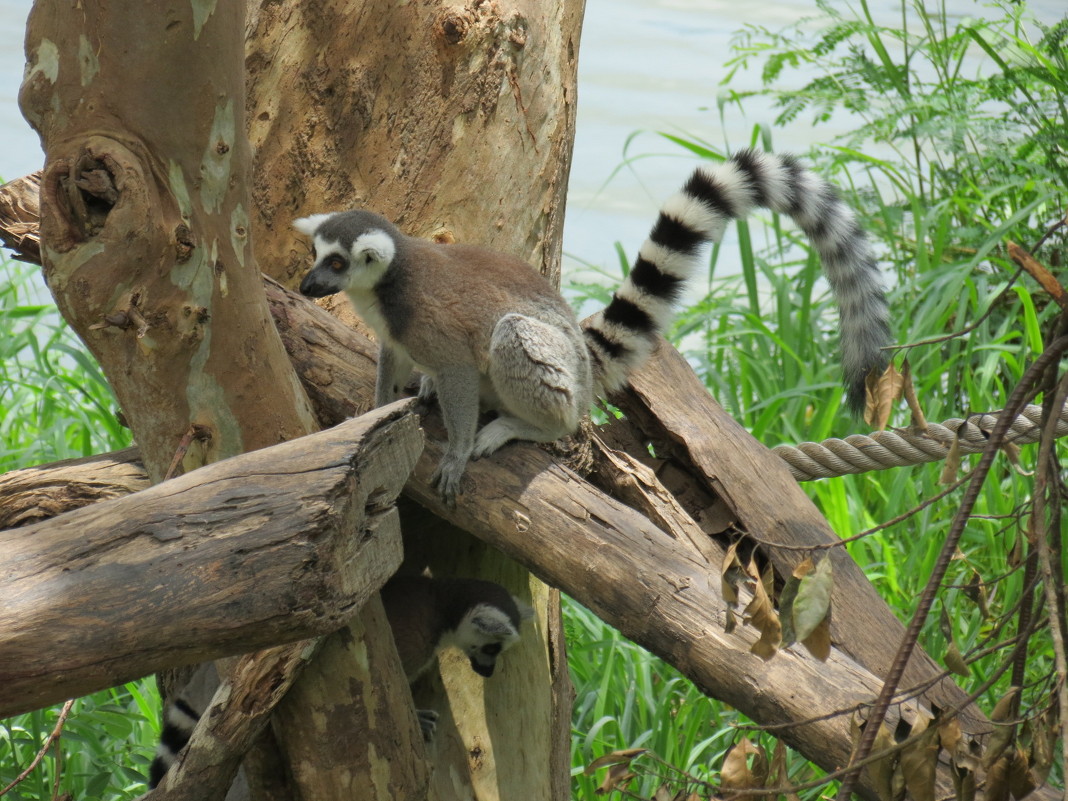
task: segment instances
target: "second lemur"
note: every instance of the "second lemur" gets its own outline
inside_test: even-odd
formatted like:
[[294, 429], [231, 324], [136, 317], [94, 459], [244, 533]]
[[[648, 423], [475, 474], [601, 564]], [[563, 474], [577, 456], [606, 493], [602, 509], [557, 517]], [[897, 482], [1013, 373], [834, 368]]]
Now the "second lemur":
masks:
[[[890, 343], [888, 307], [871, 247], [854, 214], [833, 187], [791, 157], [744, 150], [720, 164], [699, 166], [681, 191], [666, 201], [632, 268], [607, 307], [580, 326], [564, 299], [537, 271], [518, 258], [472, 245], [439, 244], [404, 235], [385, 218], [367, 211], [334, 212], [295, 220], [295, 228], [313, 239], [315, 264], [299, 286], [304, 295], [318, 298], [344, 290], [380, 343], [375, 405], [396, 401], [414, 366], [424, 373], [419, 395], [423, 400], [438, 397], [448, 435], [448, 445], [432, 480], [447, 502], [454, 502], [468, 459], [489, 455], [512, 439], [550, 442], [575, 431], [596, 396], [618, 390], [653, 351], [657, 336], [668, 326], [687, 279], [698, 269], [701, 246], [720, 240], [729, 220], [745, 218], [755, 206], [790, 216], [813, 243], [840, 308], [841, 347], [848, 401], [855, 412], [864, 405], [865, 376], [887, 364], [882, 348]], [[478, 430], [479, 403], [499, 416]]]
[[[380, 589], [381, 598], [406, 678], [411, 684], [429, 669], [440, 652], [448, 648], [460, 649], [476, 673], [487, 678], [493, 674], [500, 655], [518, 642], [522, 621], [532, 618], [534, 611], [495, 582], [464, 578], [431, 578], [423, 576], [394, 576]], [[218, 686], [213, 664], [201, 665], [188, 686], [167, 706], [160, 742], [150, 769], [148, 788], [156, 788], [187, 742], [202, 714], [194, 697], [200, 696], [204, 705]], [[417, 709], [417, 716], [424, 738], [429, 741], [433, 736], [438, 716], [433, 710]]]

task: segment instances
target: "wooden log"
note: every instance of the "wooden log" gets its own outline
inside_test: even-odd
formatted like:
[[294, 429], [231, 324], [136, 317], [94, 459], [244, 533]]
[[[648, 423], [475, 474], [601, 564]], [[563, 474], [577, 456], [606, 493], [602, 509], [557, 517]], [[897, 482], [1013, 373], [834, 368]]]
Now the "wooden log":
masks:
[[0, 716], [18, 713], [134, 679], [167, 666], [194, 663], [336, 630], [345, 623], [395, 570], [403, 557], [395, 501], [422, 446], [417, 419], [407, 411], [411, 402], [399, 402], [327, 431], [217, 463], [125, 498], [104, 502], [40, 523], [0, 533], [0, 598]]
[[119, 451], [17, 470], [0, 475], [0, 530], [21, 526], [49, 519], [66, 512], [105, 500], [122, 497], [148, 488], [151, 484], [140, 457], [139, 449], [132, 447]]
[[[740, 530], [754, 537], [758, 549], [771, 561], [780, 580], [786, 580], [800, 561], [813, 553], [801, 548], [834, 544], [841, 540], [792, 476], [784, 462], [756, 440], [719, 405], [676, 349], [663, 340], [652, 358], [631, 377], [629, 390], [615, 399], [646, 436], [658, 440], [657, 456], [675, 461], [688, 482], [725, 500]], [[905, 629], [843, 546], [820, 550], [832, 559], [834, 574], [832, 597], [832, 638], [840, 649], [877, 676], [885, 676]], [[926, 705], [943, 709], [966, 704], [966, 695], [924, 651], [914, 651], [900, 688], [924, 688], [920, 695]], [[984, 734], [993, 730], [975, 704], [967, 704], [962, 713], [962, 727], [973, 734]]]

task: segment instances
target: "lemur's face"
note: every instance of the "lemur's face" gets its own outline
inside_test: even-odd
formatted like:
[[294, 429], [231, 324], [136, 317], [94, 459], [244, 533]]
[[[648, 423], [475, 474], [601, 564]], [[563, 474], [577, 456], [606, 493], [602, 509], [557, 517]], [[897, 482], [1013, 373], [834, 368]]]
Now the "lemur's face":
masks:
[[498, 656], [518, 641], [520, 636], [515, 623], [506, 612], [491, 604], [479, 604], [468, 612], [457, 627], [453, 642], [467, 657], [473, 670], [484, 678], [493, 674]]
[[344, 291], [365, 291], [371, 289], [387, 270], [396, 253], [396, 245], [392, 235], [379, 226], [381, 218], [368, 212], [353, 211], [312, 216], [295, 220], [293, 224], [297, 230], [312, 237], [314, 265], [301, 281], [300, 292], [307, 297], [322, 297]]

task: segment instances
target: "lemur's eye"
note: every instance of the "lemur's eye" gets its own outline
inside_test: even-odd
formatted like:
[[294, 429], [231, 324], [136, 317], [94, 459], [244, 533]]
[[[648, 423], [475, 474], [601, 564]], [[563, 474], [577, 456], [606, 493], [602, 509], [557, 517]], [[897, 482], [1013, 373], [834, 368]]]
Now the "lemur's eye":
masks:
[[324, 265], [335, 272], [341, 272], [347, 267], [345, 260], [339, 256], [334, 255], [329, 257], [325, 260]]

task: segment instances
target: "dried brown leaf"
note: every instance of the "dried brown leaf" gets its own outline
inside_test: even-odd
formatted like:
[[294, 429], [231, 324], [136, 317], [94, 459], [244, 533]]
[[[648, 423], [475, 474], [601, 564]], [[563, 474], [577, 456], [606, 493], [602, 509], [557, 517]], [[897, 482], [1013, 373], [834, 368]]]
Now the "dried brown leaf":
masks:
[[1012, 467], [1017, 474], [1028, 477], [1034, 475], [1034, 471], [1030, 471], [1023, 467], [1020, 459], [1021, 449], [1016, 443], [1009, 441], [1005, 441], [1001, 447]]
[[950, 640], [943, 658], [944, 663], [949, 670], [955, 674], [967, 677], [971, 676], [969, 668], [961, 653], [955, 640]]
[[952, 760], [961, 742], [962, 732], [958, 719], [954, 716], [939, 723], [938, 728], [939, 737], [941, 746]]
[[985, 583], [977, 570], [973, 569], [972, 574], [968, 583], [963, 588], [965, 595], [977, 605], [982, 616], [985, 619], [989, 618], [989, 610], [987, 602], [987, 592]]
[[737, 628], [737, 617], [732, 609], [728, 608], [727, 607], [725, 617], [724, 632], [728, 634], [732, 633]]
[[870, 372], [866, 379], [866, 399], [864, 415], [864, 420], [873, 428], [880, 430], [885, 428], [890, 416], [894, 402], [901, 399], [903, 390], [903, 383], [902, 376], [892, 362], [881, 375], [877, 376]]
[[1010, 793], [1016, 801], [1024, 798], [1034, 791], [1039, 785], [1027, 757], [1021, 749], [1016, 747], [1009, 767], [1008, 780]]
[[801, 641], [806, 648], [813, 657], [822, 662], [826, 662], [830, 655], [831, 648], [830, 615], [828, 614], [807, 637]]
[[[999, 761], [1009, 745], [1015, 741], [1016, 727], [1015, 723], [1006, 723], [1012, 716], [1014, 698], [1021, 690], [1017, 687], [1011, 687], [997, 702], [990, 716], [991, 722], [995, 724], [992, 732], [986, 743], [986, 750], [983, 756], [982, 764], [988, 771], [993, 770], [992, 766]], [[1001, 769], [1007, 782], [1009, 764], [1005, 764]]]
[[1011, 765], [1013, 752], [1005, 753], [988, 766], [986, 776], [985, 801], [1006, 801], [1009, 797], [1009, 772]]
[[967, 768], [955, 764], [951, 764], [950, 769], [953, 782], [956, 801], [974, 801], [975, 797], [976, 783], [975, 772]]
[[929, 426], [918, 400], [911, 374], [911, 366], [907, 357], [902, 364], [903, 396], [910, 410], [911, 418], [911, 428], [916, 431], [927, 432]]
[[618, 789], [626, 785], [635, 775], [630, 769], [629, 764], [614, 764], [610, 766], [604, 778], [601, 783], [595, 791], [595, 795], [605, 795]]
[[754, 585], [754, 596], [746, 608], [745, 613], [750, 623], [760, 631], [761, 635], [758, 641], [751, 646], [750, 651], [766, 661], [774, 656], [781, 641], [781, 624], [762, 582], [757, 580]]
[[[895, 781], [894, 776], [897, 767], [898, 757], [897, 753], [890, 753], [868, 765], [864, 768], [880, 801], [896, 801]], [[882, 725], [875, 739], [872, 749], [872, 754], [877, 754], [891, 748], [894, 744], [892, 733], [886, 726]]]
[[591, 775], [597, 770], [607, 766], [619, 764], [629, 765], [633, 759], [647, 752], [647, 749], [641, 748], [633, 748], [627, 749], [617, 750], [597, 758], [584, 768], [585, 775]]
[[725, 553], [721, 568], [721, 593], [724, 599], [730, 606], [738, 603], [738, 584], [741, 580], [743, 569], [742, 565], [737, 555], [737, 549], [742, 541], [738, 540], [731, 544]]
[[960, 470], [961, 464], [960, 429], [958, 429], [951, 445], [939, 478], [940, 483], [946, 485], [954, 483]]
[[902, 749], [900, 757], [900, 766], [911, 801], [935, 801], [936, 795], [935, 791], [938, 754], [941, 748], [938, 735], [938, 729], [930, 726], [930, 720], [925, 717], [919, 717], [911, 729], [910, 736], [923, 733], [918, 740]]
[[[737, 791], [765, 787], [768, 776], [768, 763], [765, 751], [762, 747], [754, 744], [748, 738], [744, 737], [730, 749], [725, 756], [720, 775], [721, 784], [724, 789], [734, 791], [734, 798], [740, 799], [750, 797], [746, 794]], [[750, 756], [754, 757], [750, 763]]]

